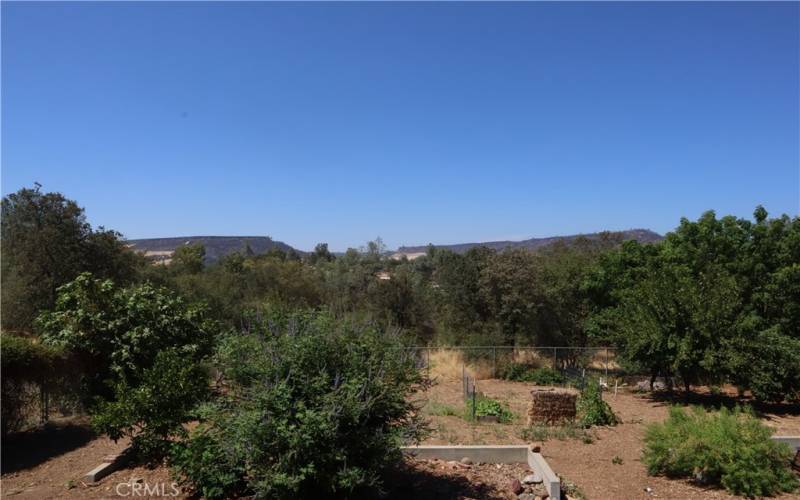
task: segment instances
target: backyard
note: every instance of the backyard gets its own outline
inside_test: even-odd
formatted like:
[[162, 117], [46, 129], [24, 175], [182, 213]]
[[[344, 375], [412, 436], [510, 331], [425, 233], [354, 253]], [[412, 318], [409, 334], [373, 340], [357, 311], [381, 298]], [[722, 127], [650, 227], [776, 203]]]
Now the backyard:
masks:
[[[683, 394], [638, 392], [628, 387], [619, 388], [615, 396], [613, 389], [603, 394], [620, 422], [615, 426], [584, 429], [573, 426], [528, 427], [524, 418], [533, 384], [495, 379], [478, 379], [477, 388], [484, 396], [498, 401], [509, 409], [513, 416], [509, 423], [474, 422], [464, 416], [465, 406], [461, 379], [433, 370], [435, 384], [421, 396], [424, 412], [432, 431], [422, 444], [454, 445], [459, 444], [527, 444], [541, 447], [541, 452], [555, 472], [561, 477], [568, 498], [606, 499], [613, 498], [736, 498], [719, 488], [704, 488], [685, 480], [649, 476], [641, 460], [644, 430], [648, 424], [665, 420], [670, 404], [683, 404]], [[122, 496], [135, 484], [165, 484], [168, 492], [172, 480], [166, 467], [149, 468], [137, 467], [122, 469], [96, 483], [85, 483], [80, 478], [99, 463], [104, 456], [121, 451], [128, 443], [123, 440], [115, 444], [106, 437], [91, 435], [85, 418], [55, 421], [48, 430], [21, 434], [3, 444], [2, 497], [27, 498], [111, 498]], [[507, 485], [525, 472], [524, 467], [407, 460], [406, 477], [395, 481], [394, 497], [401, 498], [412, 490], [418, 498], [512, 498]], [[800, 435], [800, 407], [786, 405], [762, 405], [755, 408], [760, 419], [778, 435]], [[734, 394], [712, 394], [700, 388], [690, 402], [710, 406], [734, 403]], [[780, 498], [800, 498], [797, 494], [784, 494]]]
[[[425, 409], [434, 431], [424, 444], [528, 444], [541, 447], [541, 452], [555, 472], [565, 481], [573, 482], [588, 499], [629, 498], [736, 498], [720, 489], [704, 489], [683, 480], [649, 476], [641, 459], [646, 425], [665, 420], [670, 404], [683, 404], [682, 394], [677, 393], [674, 399], [665, 393], [639, 393], [627, 387], [619, 389], [616, 395], [606, 392], [603, 396], [619, 419], [619, 425], [585, 430], [569, 426], [528, 428], [524, 416], [530, 398], [531, 384], [494, 379], [478, 380], [478, 390], [487, 397], [507, 404], [515, 418], [508, 424], [486, 422], [474, 423], [460, 415], [444, 415], [452, 410], [464, 411], [463, 392], [460, 380], [441, 380], [428, 391]], [[800, 435], [800, 408], [781, 406], [756, 407], [762, 422], [773, 429], [775, 435]], [[700, 389], [691, 402], [710, 406], [733, 403], [733, 396], [714, 396]], [[783, 498], [800, 498], [796, 495], [784, 495]]]

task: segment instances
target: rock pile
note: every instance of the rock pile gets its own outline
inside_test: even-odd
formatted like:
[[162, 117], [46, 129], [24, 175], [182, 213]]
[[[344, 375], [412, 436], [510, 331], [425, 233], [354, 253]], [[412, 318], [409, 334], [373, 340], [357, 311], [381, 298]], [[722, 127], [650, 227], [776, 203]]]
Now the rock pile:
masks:
[[512, 479], [509, 484], [508, 488], [511, 494], [519, 500], [546, 500], [549, 496], [543, 484], [541, 478], [537, 473], [526, 475], [523, 479]]
[[574, 390], [549, 388], [551, 389], [538, 389], [531, 391], [532, 399], [528, 406], [527, 417], [527, 425], [540, 424], [556, 424], [561, 422], [574, 420], [576, 413], [576, 404], [577, 394]]

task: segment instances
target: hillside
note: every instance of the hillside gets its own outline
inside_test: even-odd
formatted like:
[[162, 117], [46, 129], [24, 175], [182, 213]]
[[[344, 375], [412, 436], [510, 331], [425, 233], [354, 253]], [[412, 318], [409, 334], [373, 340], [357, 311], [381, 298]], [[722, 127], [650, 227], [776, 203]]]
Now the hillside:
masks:
[[[618, 232], [606, 232], [539, 238], [533, 238], [520, 241], [497, 241], [443, 245], [433, 245], [437, 248], [447, 249], [459, 253], [463, 253], [474, 247], [485, 246], [499, 251], [509, 248], [521, 248], [535, 250], [559, 242], [570, 243], [579, 238], [585, 238], [591, 240], [599, 239], [603, 237], [614, 236], [620, 237], [623, 241], [634, 240], [644, 243], [659, 241], [664, 237], [648, 229], [632, 229]], [[397, 254], [415, 254], [427, 252], [428, 245], [423, 246], [402, 246], [398, 248]]]
[[[201, 243], [206, 248], [206, 262], [211, 263], [226, 255], [244, 250], [248, 244], [255, 254], [263, 254], [275, 248], [288, 252], [294, 248], [285, 243], [273, 240], [269, 237], [255, 236], [191, 236], [185, 237], [156, 238], [128, 240], [127, 242], [135, 249], [153, 256], [168, 256], [180, 245]], [[298, 253], [302, 255], [301, 251], [294, 249]]]

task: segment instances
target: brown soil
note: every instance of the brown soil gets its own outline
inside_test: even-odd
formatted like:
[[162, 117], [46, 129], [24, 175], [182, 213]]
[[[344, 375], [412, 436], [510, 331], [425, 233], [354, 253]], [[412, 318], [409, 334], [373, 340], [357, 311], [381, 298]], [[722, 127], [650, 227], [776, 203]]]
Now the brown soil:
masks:
[[[509, 500], [518, 498], [510, 491], [510, 484], [513, 479], [517, 479], [521, 482], [524, 477], [531, 474], [531, 470], [524, 464], [476, 464], [466, 465], [456, 462], [447, 462], [439, 460], [423, 460], [407, 458], [404, 469], [399, 472], [396, 478], [391, 478], [388, 485], [391, 489], [390, 499], [402, 499], [413, 498], [417, 500], [452, 499], [474, 499]], [[543, 486], [538, 484], [537, 488], [544, 492]], [[538, 491], [527, 486], [529, 492]]]
[[[605, 392], [604, 397], [621, 421], [618, 426], [591, 430], [592, 442], [586, 445], [580, 437], [560, 440], [531, 441], [525, 438], [525, 415], [533, 386], [529, 384], [499, 380], [482, 380], [477, 383], [478, 391], [491, 398], [507, 403], [516, 417], [511, 424], [485, 423], [472, 423], [459, 416], [429, 415], [433, 433], [423, 444], [528, 444], [541, 446], [543, 455], [556, 473], [566, 482], [574, 483], [588, 499], [657, 498], [734, 498], [722, 490], [701, 488], [687, 481], [648, 476], [641, 460], [643, 434], [648, 423], [665, 420], [670, 404], [684, 404], [683, 394], [639, 394], [620, 389], [616, 396]], [[765, 424], [775, 429], [775, 435], [800, 435], [800, 407], [784, 405], [755, 405], [756, 412]], [[445, 408], [462, 412], [464, 407], [461, 381], [442, 381], [427, 392], [426, 413], [441, 412]], [[690, 403], [707, 405], [735, 404], [733, 396], [713, 396], [702, 390], [690, 399]], [[800, 499], [800, 495], [782, 495], [781, 499]]]
[[106, 456], [119, 453], [128, 445], [127, 441], [121, 440], [116, 443], [106, 437], [98, 437], [93, 434], [86, 419], [79, 418], [52, 422], [44, 428], [11, 436], [2, 442], [2, 475], [0, 479], [0, 488], [3, 498], [24, 499], [101, 499], [129, 497], [142, 498], [130, 494], [132, 485], [124, 484], [134, 478], [137, 489], [146, 484], [161, 488], [170, 494], [172, 481], [166, 468], [149, 469], [140, 467], [122, 469], [93, 484], [84, 483], [80, 478], [100, 464]]

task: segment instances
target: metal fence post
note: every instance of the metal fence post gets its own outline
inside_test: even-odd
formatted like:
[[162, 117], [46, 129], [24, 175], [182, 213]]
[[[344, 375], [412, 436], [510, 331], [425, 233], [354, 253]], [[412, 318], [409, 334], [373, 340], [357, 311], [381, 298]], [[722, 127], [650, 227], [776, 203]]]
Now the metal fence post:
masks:
[[473, 379], [472, 394], [472, 421], [476, 420], [476, 391], [477, 393], [476, 387], [476, 383]]
[[430, 368], [431, 370], [430, 361], [430, 350], [428, 347], [426, 350], [425, 348], [426, 356], [427, 360], [426, 358], [427, 376], [429, 380], [430, 378]]
[[497, 378], [497, 351], [496, 347], [493, 347], [493, 375], [492, 373], [493, 378]]
[[557, 370], [557, 348], [555, 347], [553, 347], [553, 370]]

